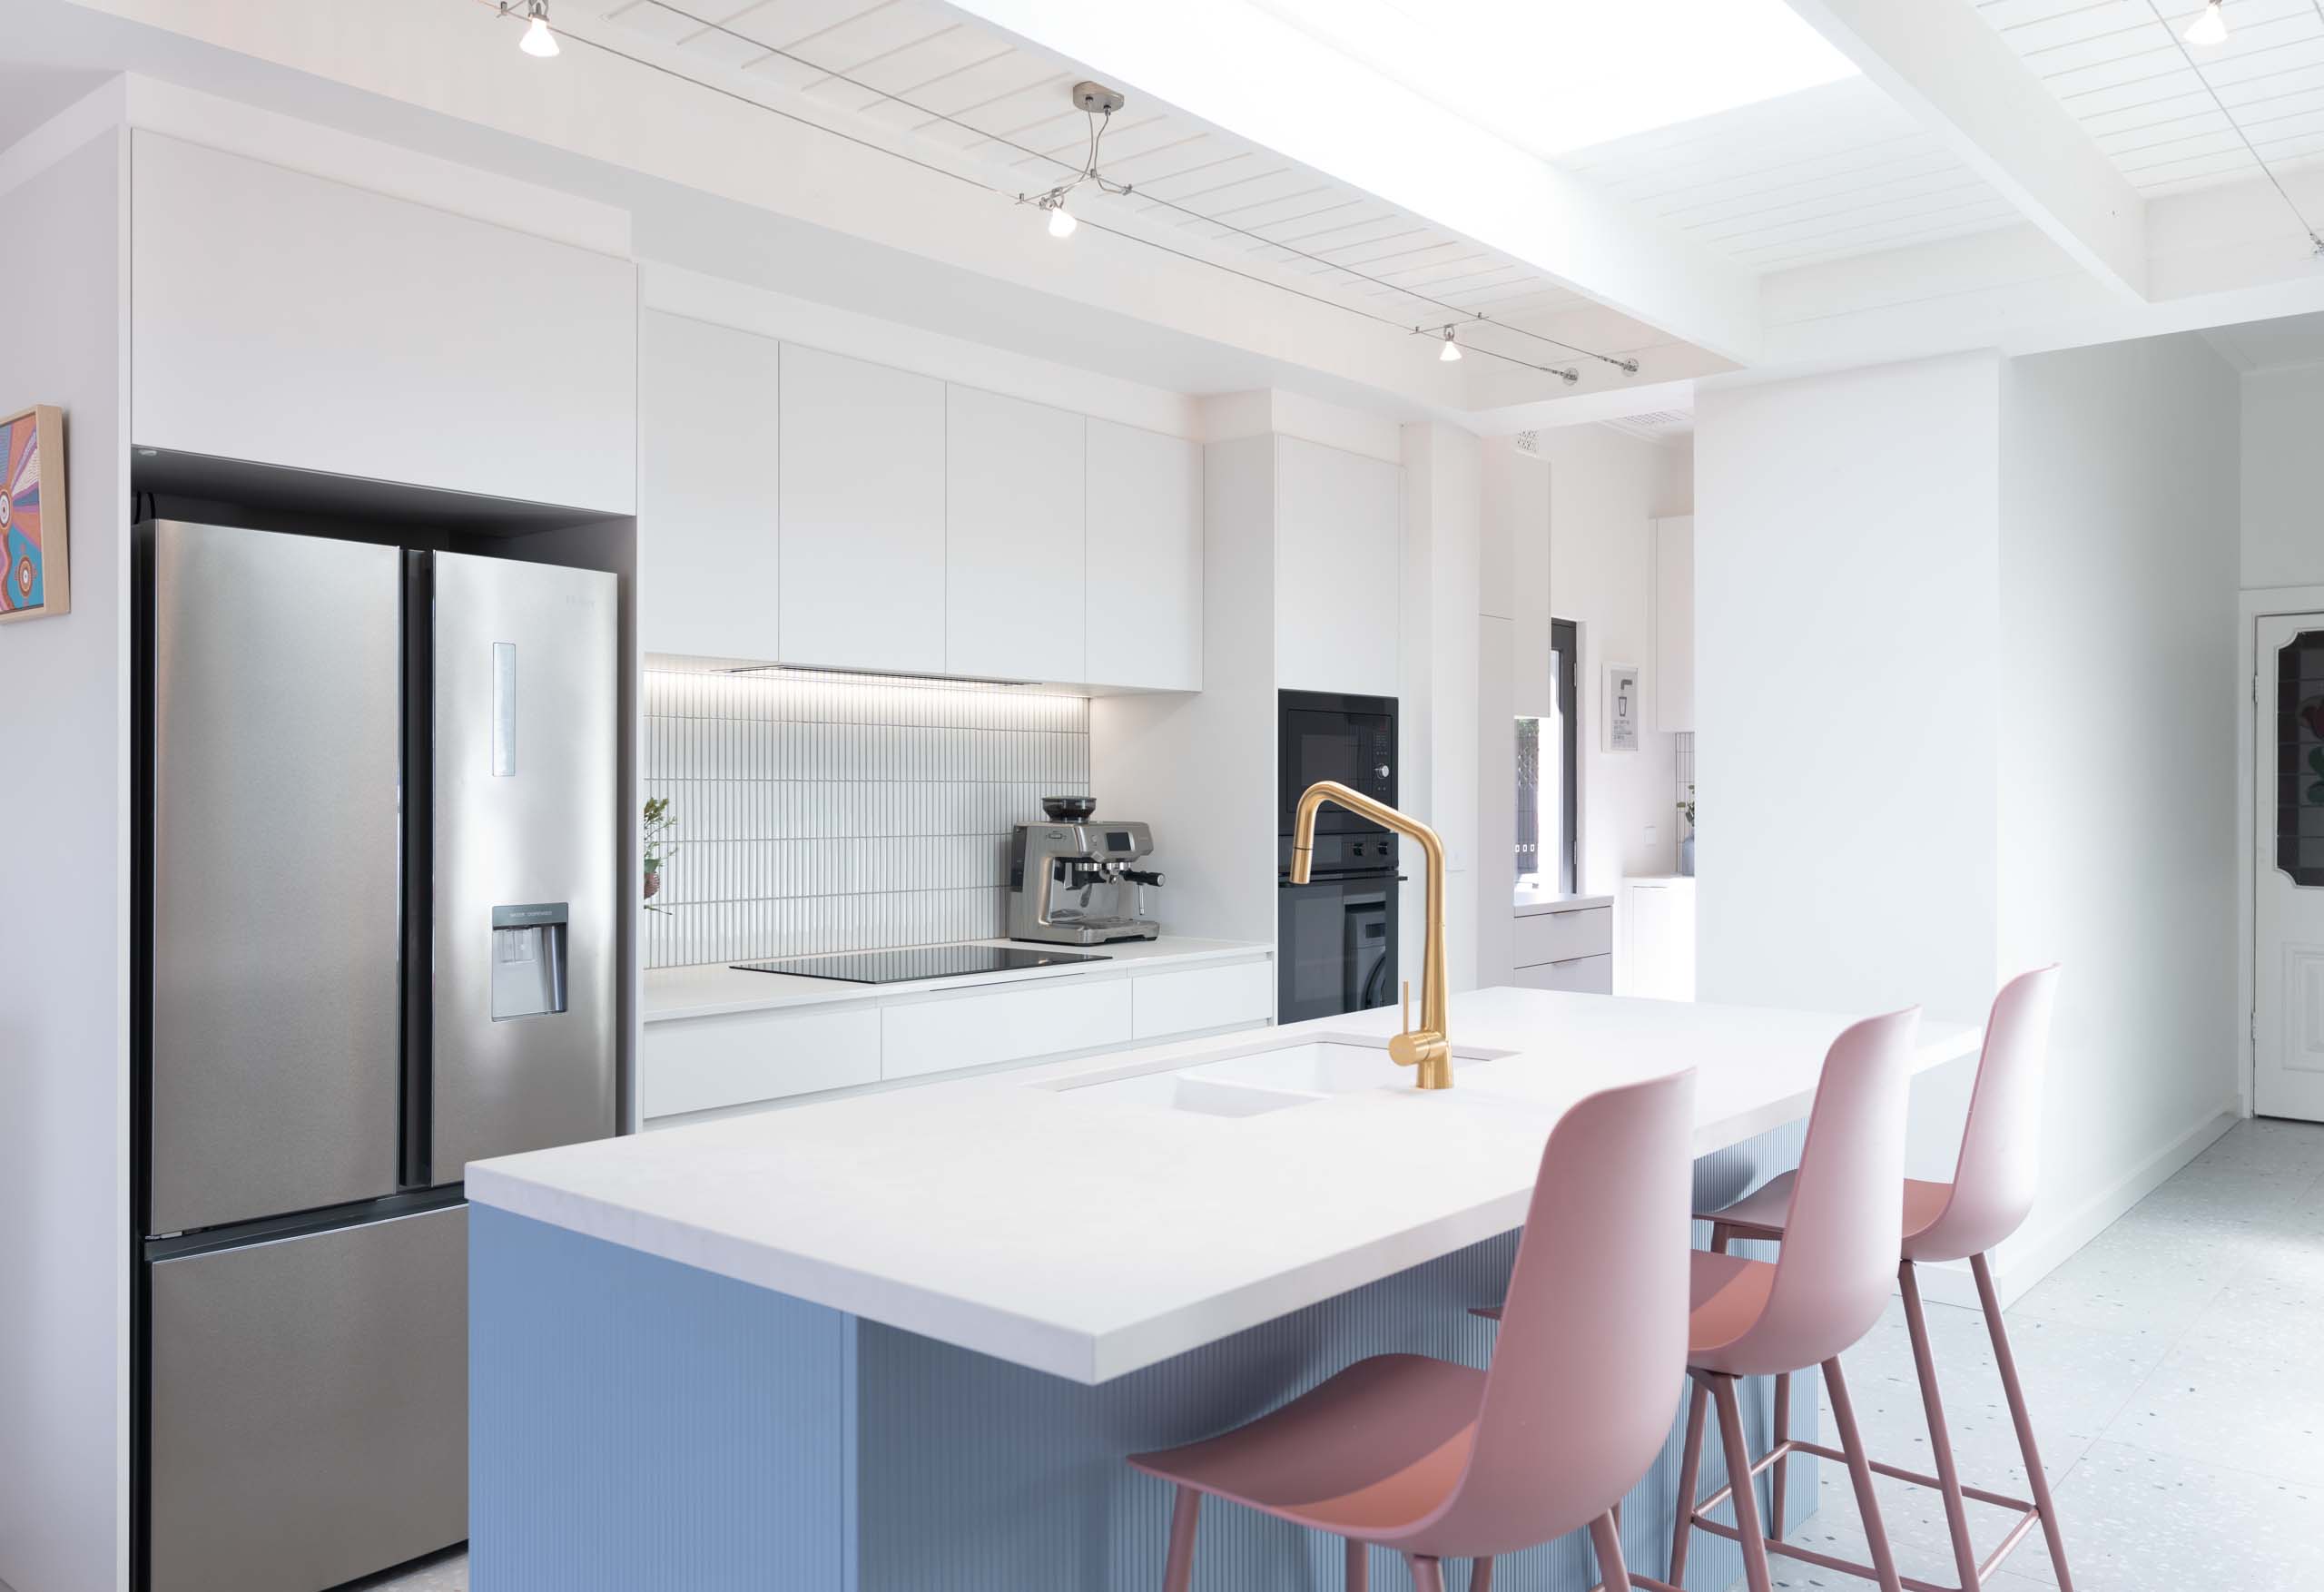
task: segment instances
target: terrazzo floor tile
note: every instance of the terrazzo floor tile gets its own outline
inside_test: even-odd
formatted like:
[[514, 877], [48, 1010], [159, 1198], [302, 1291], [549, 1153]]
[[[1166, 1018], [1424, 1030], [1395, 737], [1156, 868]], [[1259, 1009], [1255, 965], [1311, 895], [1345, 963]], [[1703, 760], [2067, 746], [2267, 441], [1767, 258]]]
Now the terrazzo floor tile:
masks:
[[2008, 1312], [2012, 1323], [2024, 1319], [2098, 1328], [2142, 1341], [2142, 1352], [2158, 1352], [2175, 1342], [2253, 1257], [2255, 1234], [2203, 1231], [2175, 1223], [2138, 1224], [2135, 1212], [2102, 1233], [2029, 1291]]
[[2102, 1434], [2103, 1438], [2182, 1459], [2303, 1480], [2324, 1481], [2324, 1400], [2314, 1392], [2311, 1367], [2190, 1340], [2169, 1354], [2122, 1416]]
[[2256, 1119], [2240, 1124], [2197, 1157], [2189, 1169], [2210, 1167], [2324, 1179], [2324, 1125]]
[[[2316, 1586], [2317, 1543], [2324, 1538], [2324, 1490], [2276, 1477], [2187, 1460], [2116, 1442], [2102, 1441], [2075, 1468], [2060, 1491], [2059, 1501], [2074, 1580], [2081, 1592], [2183, 1592], [2210, 1587], [2302, 1587]], [[2055, 1586], [2044, 1545], [2030, 1541], [2011, 1561], [2020, 1574]]]

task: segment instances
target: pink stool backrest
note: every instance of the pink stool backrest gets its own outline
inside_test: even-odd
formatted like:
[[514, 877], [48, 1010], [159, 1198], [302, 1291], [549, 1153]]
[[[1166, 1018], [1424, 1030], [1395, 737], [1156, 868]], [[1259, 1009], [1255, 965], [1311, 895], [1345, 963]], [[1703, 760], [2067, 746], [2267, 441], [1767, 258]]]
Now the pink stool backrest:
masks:
[[1498, 1330], [1474, 1443], [1460, 1482], [1412, 1541], [1465, 1558], [1515, 1551], [1590, 1523], [1629, 1493], [1665, 1444], [1684, 1381], [1688, 1332], [1694, 1076], [1691, 1071], [1595, 1093], [1565, 1112], [1546, 1145]]
[[1905, 1130], [1910, 1073], [1920, 1010], [1916, 1007], [1855, 1023], [1834, 1041], [1827, 1054], [1813, 1106], [1766, 1309], [1748, 1331], [1722, 1352], [1733, 1369], [1743, 1374], [1787, 1372], [1820, 1363], [1856, 1343], [1877, 1321], [1891, 1292], [1900, 1253]]
[[2020, 1227], [2029, 1212], [2036, 1193], [2043, 1075], [2059, 969], [2055, 965], [2022, 974], [2003, 987], [1992, 1007], [1950, 1197], [1938, 1218], [1906, 1247], [1915, 1261], [1956, 1260], [1988, 1251]]

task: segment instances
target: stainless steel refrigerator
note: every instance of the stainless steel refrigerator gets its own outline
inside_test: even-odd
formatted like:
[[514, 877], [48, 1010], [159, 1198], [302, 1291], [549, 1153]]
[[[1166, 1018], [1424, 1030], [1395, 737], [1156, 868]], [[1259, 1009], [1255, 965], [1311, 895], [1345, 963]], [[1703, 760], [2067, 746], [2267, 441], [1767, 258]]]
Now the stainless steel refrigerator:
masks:
[[616, 1091], [617, 647], [615, 577], [598, 572], [224, 526], [161, 521], [139, 526], [141, 990], [136, 1032], [142, 1561], [151, 1592], [316, 1592], [466, 1538], [466, 1213], [459, 1188], [467, 1161], [611, 1135]]

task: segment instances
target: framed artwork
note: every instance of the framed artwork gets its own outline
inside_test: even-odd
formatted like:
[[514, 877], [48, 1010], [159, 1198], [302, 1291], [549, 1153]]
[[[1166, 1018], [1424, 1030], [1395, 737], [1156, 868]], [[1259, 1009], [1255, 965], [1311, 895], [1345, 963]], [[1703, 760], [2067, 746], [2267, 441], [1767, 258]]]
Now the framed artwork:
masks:
[[0, 478], [0, 549], [5, 549], [5, 569], [0, 569], [0, 624], [68, 613], [70, 598], [64, 458], [64, 421], [62, 408], [42, 404], [0, 419], [0, 457], [5, 457], [5, 477]]
[[1609, 663], [1604, 670], [1604, 700], [1601, 712], [1601, 749], [1611, 753], [1638, 751], [1640, 716], [1640, 670], [1636, 664]]

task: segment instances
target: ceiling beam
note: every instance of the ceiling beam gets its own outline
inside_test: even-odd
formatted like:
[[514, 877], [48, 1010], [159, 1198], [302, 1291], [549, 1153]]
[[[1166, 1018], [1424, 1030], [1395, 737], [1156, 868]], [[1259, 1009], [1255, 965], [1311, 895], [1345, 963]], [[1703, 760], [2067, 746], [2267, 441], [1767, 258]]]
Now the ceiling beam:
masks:
[[2147, 297], [2144, 200], [2081, 125], [2000, 35], [1962, 0], [1787, 0], [1796, 12], [1858, 65], [1874, 83], [1944, 139], [2023, 213], [2113, 294], [2133, 303]]
[[1536, 270], [1571, 290], [1726, 359], [1747, 363], [1756, 355], [1759, 331], [1757, 276], [1679, 231], [1620, 205], [1588, 182], [1523, 151], [1244, 0], [1173, 0], [1173, 4], [1089, 4], [1088, 0], [951, 0], [949, 8], [1093, 72], [1117, 86], [1157, 101], [1351, 185]]

